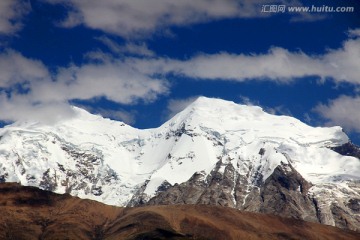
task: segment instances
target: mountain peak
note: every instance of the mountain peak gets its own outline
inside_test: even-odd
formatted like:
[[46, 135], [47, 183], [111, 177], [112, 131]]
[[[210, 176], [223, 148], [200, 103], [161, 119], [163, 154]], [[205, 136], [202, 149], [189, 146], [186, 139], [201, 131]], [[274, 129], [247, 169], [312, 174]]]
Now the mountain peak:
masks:
[[241, 139], [245, 142], [249, 143], [256, 139], [272, 139], [280, 142], [284, 140], [295, 142], [302, 144], [315, 144], [325, 146], [342, 145], [350, 140], [342, 130], [342, 128], [337, 126], [333, 127], [313, 127], [308, 125], [293, 117], [287, 116], [280, 116], [267, 113], [261, 107], [244, 105], [238, 104], [233, 102], [214, 98], [200, 97], [162, 126], [164, 127], [174, 129], [185, 127], [199, 133], [205, 129], [211, 129], [216, 130], [220, 135], [230, 131], [242, 132]]
[[212, 98], [203, 96], [199, 96], [194, 102], [189, 105], [190, 106], [198, 107], [205, 106], [203, 107], [208, 107], [215, 104], [216, 105], [226, 105], [233, 104], [238, 105], [232, 101], [230, 101], [218, 98]]
[[210, 98], [201, 96], [197, 98], [194, 102], [190, 103], [186, 108], [169, 120], [172, 123], [185, 121], [186, 122], [199, 120], [195, 124], [201, 123], [206, 123], [207, 121], [220, 120], [225, 120], [228, 118], [233, 118], [244, 117], [249, 116], [258, 117], [263, 114], [266, 114], [261, 107], [254, 106], [250, 106], [238, 104], [234, 102], [216, 98]]
[[232, 101], [225, 100], [217, 98], [212, 98], [201, 96], [200, 96], [186, 108], [184, 109], [196, 110], [200, 110], [212, 112], [216, 113], [219, 110], [230, 112], [236, 109], [238, 109], [242, 108], [242, 110], [259, 114], [259, 113], [263, 112], [262, 108], [258, 106], [252, 106], [239, 104]]

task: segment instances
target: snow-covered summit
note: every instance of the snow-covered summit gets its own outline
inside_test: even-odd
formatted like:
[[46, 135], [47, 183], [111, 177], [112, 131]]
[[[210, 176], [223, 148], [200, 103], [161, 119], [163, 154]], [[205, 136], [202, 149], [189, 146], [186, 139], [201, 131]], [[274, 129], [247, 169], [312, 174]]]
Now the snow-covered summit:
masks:
[[309, 126], [295, 118], [287, 116], [279, 116], [266, 113], [261, 107], [255, 106], [240, 105], [233, 102], [220, 99], [216, 99], [203, 97], [200, 97], [185, 109], [162, 126], [173, 128], [183, 124], [189, 127], [196, 127], [214, 129], [219, 132], [225, 133], [231, 131], [242, 132], [241, 139], [245, 142], [249, 143], [256, 139], [263, 138], [268, 140], [281, 141], [280, 139], [285, 139], [305, 145], [311, 145], [315, 144], [325, 146], [335, 146], [343, 144], [349, 141], [348, 137], [339, 126], [327, 128]]

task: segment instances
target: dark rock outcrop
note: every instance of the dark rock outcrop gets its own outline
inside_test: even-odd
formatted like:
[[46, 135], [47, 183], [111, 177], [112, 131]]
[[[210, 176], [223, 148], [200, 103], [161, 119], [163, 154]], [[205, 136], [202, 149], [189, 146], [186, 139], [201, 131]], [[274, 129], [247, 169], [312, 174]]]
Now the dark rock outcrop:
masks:
[[352, 156], [358, 158], [360, 161], [360, 147], [350, 142], [349, 142], [339, 146], [330, 148], [334, 151], [342, 155], [347, 156]]

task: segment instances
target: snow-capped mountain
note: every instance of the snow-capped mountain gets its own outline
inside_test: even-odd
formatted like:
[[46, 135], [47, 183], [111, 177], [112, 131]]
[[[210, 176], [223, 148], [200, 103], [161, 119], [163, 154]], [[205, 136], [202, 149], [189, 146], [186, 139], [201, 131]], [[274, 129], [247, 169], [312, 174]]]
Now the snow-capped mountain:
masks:
[[158, 128], [142, 130], [133, 128], [123, 123], [106, 119], [76, 108], [77, 116], [52, 125], [19, 122], [0, 129], [0, 181], [13, 182], [34, 186], [59, 193], [67, 193], [84, 198], [89, 198], [108, 204], [122, 206], [132, 206], [146, 204], [204, 203], [224, 205], [246, 210], [273, 213], [353, 229], [360, 230], [360, 159], [353, 153], [360, 150], [350, 143], [348, 138], [340, 127], [322, 128], [309, 126], [292, 117], [271, 115], [263, 111], [260, 107], [240, 105], [223, 100], [201, 97], [184, 110]]

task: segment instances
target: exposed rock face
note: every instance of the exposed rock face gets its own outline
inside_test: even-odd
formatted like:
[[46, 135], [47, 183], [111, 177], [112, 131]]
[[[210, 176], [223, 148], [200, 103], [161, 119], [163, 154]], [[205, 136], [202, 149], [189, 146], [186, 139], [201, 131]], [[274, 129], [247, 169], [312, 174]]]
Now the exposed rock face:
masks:
[[265, 182], [265, 183], [260, 190], [261, 203], [259, 207], [259, 212], [268, 213], [274, 213], [276, 212], [283, 216], [287, 216], [299, 219], [303, 219], [309, 221], [317, 222], [316, 211], [313, 202], [307, 191], [311, 188], [311, 184], [304, 179], [291, 165], [282, 165], [277, 167], [273, 173]]
[[[283, 217], [289, 217], [314, 222], [322, 223], [352, 230], [360, 231], [360, 199], [356, 198], [349, 200], [345, 198], [339, 199], [330, 194], [332, 190], [333, 192], [343, 191], [338, 189], [329, 189], [329, 191], [324, 191], [326, 195], [316, 194], [309, 192], [313, 185], [307, 181], [289, 164], [282, 164], [276, 168], [263, 184], [260, 182], [253, 186], [249, 187], [245, 177], [236, 172], [231, 164], [223, 165], [220, 160], [216, 166], [208, 176], [201, 173], [195, 173], [187, 182], [164, 188], [159, 186], [156, 196], [147, 201], [145, 196], [140, 193], [135, 194], [138, 197], [130, 202], [129, 206], [156, 205], [189, 204], [201, 204], [225, 206], [248, 211], [279, 215]], [[352, 190], [356, 190], [359, 185], [355, 183], [350, 185]], [[224, 172], [220, 174], [219, 169], [224, 166]], [[358, 191], [355, 191], [353, 196], [358, 196]], [[329, 185], [328, 187], [332, 188], [335, 186]]]
[[348, 156], [352, 156], [358, 158], [360, 161], [360, 147], [350, 142], [349, 142], [339, 146], [330, 148], [333, 150], [338, 153], [342, 155]]
[[304, 179], [291, 165], [281, 164], [283, 165], [277, 167], [272, 174], [259, 189], [258, 194], [254, 194], [252, 201], [248, 201], [244, 206], [244, 209], [248, 209], [252, 211], [256, 211], [265, 213], [278, 214], [282, 216], [288, 216], [294, 218], [302, 219], [315, 222], [317, 221], [316, 210], [313, 204], [313, 200], [308, 195], [308, 191], [311, 186], [311, 184]]

